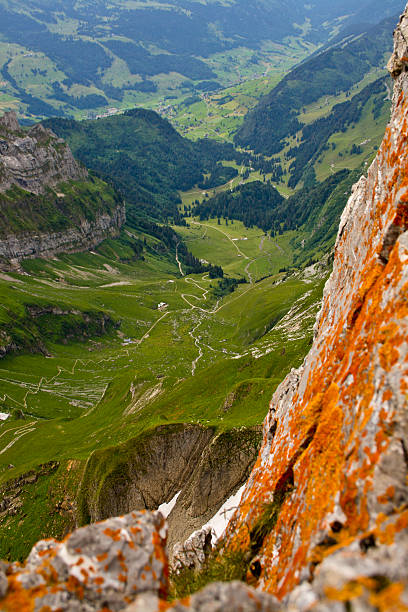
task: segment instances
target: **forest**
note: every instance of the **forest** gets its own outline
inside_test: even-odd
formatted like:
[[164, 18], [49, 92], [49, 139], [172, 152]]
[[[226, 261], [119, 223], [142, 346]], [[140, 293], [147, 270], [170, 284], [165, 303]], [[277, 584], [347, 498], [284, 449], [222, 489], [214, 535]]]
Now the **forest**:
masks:
[[364, 34], [345, 41], [342, 47], [334, 46], [306, 60], [288, 74], [270, 93], [263, 97], [255, 108], [247, 114], [242, 125], [236, 134], [235, 141], [237, 145], [248, 147], [266, 155], [274, 155], [284, 148], [289, 138], [304, 128], [299, 119], [300, 111], [307, 105], [327, 95], [337, 95], [348, 90], [365, 76], [373, 66], [383, 67], [385, 54], [391, 52], [393, 28], [395, 24], [395, 18], [385, 20], [378, 25], [371, 28]]
[[73, 120], [56, 118], [45, 121], [44, 125], [51, 128], [57, 135], [67, 140], [76, 157], [119, 191], [126, 201], [129, 214], [161, 221], [182, 222], [177, 208], [181, 202], [178, 190], [187, 190], [198, 184], [205, 188], [215, 188], [237, 175], [237, 169], [219, 164], [220, 159], [249, 163], [250, 156], [238, 153], [230, 143], [221, 143], [205, 139], [195, 142], [190, 141], [178, 134], [171, 124], [153, 111], [133, 108], [122, 115], [94, 121], [77, 122]]
[[[330, 228], [333, 223], [337, 226], [340, 213], [346, 202], [349, 192], [343, 190], [351, 188], [351, 181], [356, 179], [356, 173], [352, 173], [348, 170], [343, 170], [334, 174], [324, 181], [308, 188], [304, 187], [287, 199], [283, 198], [271, 184], [258, 181], [248, 183], [237, 187], [231, 192], [224, 192], [195, 205], [190, 214], [199, 216], [200, 220], [206, 220], [213, 218], [242, 221], [247, 228], [257, 226], [273, 235], [280, 234], [284, 231], [299, 229], [304, 226], [314, 234], [316, 226], [325, 228], [318, 232], [319, 239], [309, 246], [313, 247], [320, 241], [335, 239]], [[324, 216], [318, 221], [319, 216], [325, 205]], [[343, 191], [335, 191], [341, 184]]]

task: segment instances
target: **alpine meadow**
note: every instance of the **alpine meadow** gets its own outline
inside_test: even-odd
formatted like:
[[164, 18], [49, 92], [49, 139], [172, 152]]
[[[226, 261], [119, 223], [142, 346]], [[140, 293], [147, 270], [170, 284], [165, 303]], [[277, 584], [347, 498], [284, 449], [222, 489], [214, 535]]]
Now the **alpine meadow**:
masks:
[[408, 7], [403, 0], [313, 0], [18, 0], [0, 0], [0, 560], [0, 611], [8, 612], [398, 612], [408, 610], [408, 115]]

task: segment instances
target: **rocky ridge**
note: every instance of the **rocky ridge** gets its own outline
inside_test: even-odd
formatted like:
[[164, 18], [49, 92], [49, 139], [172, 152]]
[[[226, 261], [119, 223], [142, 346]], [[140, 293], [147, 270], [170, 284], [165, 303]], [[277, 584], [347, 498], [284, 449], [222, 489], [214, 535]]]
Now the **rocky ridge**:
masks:
[[5, 192], [14, 185], [35, 194], [43, 193], [46, 187], [54, 187], [62, 181], [77, 180], [84, 180], [88, 175], [88, 171], [76, 162], [69, 147], [64, 140], [57, 137], [51, 130], [44, 128], [40, 123], [30, 128], [27, 132], [23, 131], [14, 112], [7, 112], [0, 120], [0, 192]]
[[117, 236], [119, 228], [125, 223], [126, 216], [124, 204], [114, 208], [111, 214], [105, 213], [97, 214], [95, 220], [80, 219], [77, 226], [60, 232], [50, 232], [38, 233], [24, 232], [18, 235], [10, 234], [0, 240], [0, 257], [15, 263], [23, 259], [39, 257], [51, 257], [59, 253], [77, 252], [93, 248], [102, 242], [105, 238]]
[[333, 272], [325, 287], [322, 309], [316, 322], [314, 343], [301, 368], [292, 371], [275, 392], [264, 427], [264, 439], [260, 455], [244, 492], [239, 510], [230, 526], [226, 547], [245, 547], [252, 562], [257, 561], [258, 574], [252, 577], [258, 588], [294, 602], [294, 588], [301, 584], [295, 609], [305, 609], [314, 602], [319, 610], [362, 609], [366, 610], [407, 609], [408, 599], [407, 529], [408, 525], [408, 394], [408, 97], [408, 6], [395, 32], [395, 49], [388, 66], [395, 80], [392, 116], [380, 149], [367, 174], [356, 185], [341, 218], [335, 250]]
[[[20, 127], [15, 113], [9, 112], [0, 118], [0, 259], [15, 263], [25, 258], [40, 257], [49, 257], [62, 252], [76, 252], [94, 247], [107, 237], [117, 236], [119, 229], [125, 222], [125, 205], [104, 182], [99, 181], [100, 191], [96, 188], [87, 170], [75, 160], [68, 145], [51, 131], [38, 123], [27, 131]], [[80, 207], [83, 195], [88, 198], [87, 206]], [[55, 219], [62, 231], [54, 230]], [[77, 188], [82, 185], [82, 192]]]

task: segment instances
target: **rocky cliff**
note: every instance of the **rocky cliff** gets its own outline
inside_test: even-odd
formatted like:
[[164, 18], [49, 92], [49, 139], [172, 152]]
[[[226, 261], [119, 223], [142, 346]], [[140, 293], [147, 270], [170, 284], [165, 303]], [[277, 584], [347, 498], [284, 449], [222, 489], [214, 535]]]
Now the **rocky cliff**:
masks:
[[0, 239], [0, 257], [10, 261], [18, 261], [25, 258], [48, 257], [61, 253], [77, 252], [95, 247], [108, 237], [114, 237], [118, 235], [118, 231], [125, 221], [125, 210], [124, 205], [118, 205], [111, 211], [97, 213], [94, 219], [78, 218], [76, 226], [57, 232], [53, 231], [43, 232], [22, 232], [18, 234], [9, 234]]
[[78, 251], [93, 247], [108, 236], [116, 235], [125, 219], [124, 204], [108, 185], [89, 175], [86, 169], [76, 162], [67, 144], [50, 130], [39, 124], [27, 130], [20, 128], [15, 113], [6, 113], [0, 120], [0, 258], [7, 260], [18, 260], [28, 257], [49, 256], [61, 252]]
[[[252, 580], [258, 587], [283, 599], [301, 582], [309, 602], [327, 600], [327, 609], [391, 609], [403, 610], [408, 604], [408, 482], [408, 141], [408, 6], [395, 32], [395, 50], [388, 67], [395, 80], [392, 117], [379, 151], [368, 172], [355, 186], [341, 219], [336, 245], [333, 272], [325, 288], [322, 308], [315, 326], [314, 343], [301, 368], [291, 372], [274, 394], [264, 426], [264, 439], [260, 455], [243, 495], [240, 508], [230, 528], [227, 547], [245, 547], [252, 570]], [[352, 602], [349, 608], [339, 602]]]
[[[395, 51], [388, 66], [395, 80], [392, 117], [380, 149], [367, 174], [355, 186], [341, 220], [336, 246], [333, 272], [325, 288], [323, 303], [316, 325], [313, 345], [301, 368], [292, 371], [273, 396], [265, 423], [262, 449], [243, 494], [241, 502], [217, 554], [220, 561], [235, 552], [240, 553], [248, 580], [257, 590], [238, 582], [211, 584], [195, 596], [170, 604], [163, 601], [167, 583], [160, 518], [155, 514], [135, 514], [77, 531], [65, 543], [41, 542], [33, 550], [25, 567], [5, 566], [0, 577], [3, 610], [41, 609], [90, 611], [103, 609], [151, 612], [166, 609], [175, 612], [312, 610], [326, 612], [408, 610], [408, 165], [408, 6], [395, 33]], [[16, 597], [24, 597], [28, 607], [15, 607]]]
[[13, 185], [17, 185], [27, 191], [37, 194], [44, 192], [46, 187], [54, 187], [61, 182], [71, 180], [84, 180], [88, 175], [87, 171], [76, 162], [67, 144], [50, 130], [45, 128], [41, 124], [37, 124], [27, 131], [23, 131], [14, 112], [7, 112], [0, 119], [0, 192], [5, 192]]

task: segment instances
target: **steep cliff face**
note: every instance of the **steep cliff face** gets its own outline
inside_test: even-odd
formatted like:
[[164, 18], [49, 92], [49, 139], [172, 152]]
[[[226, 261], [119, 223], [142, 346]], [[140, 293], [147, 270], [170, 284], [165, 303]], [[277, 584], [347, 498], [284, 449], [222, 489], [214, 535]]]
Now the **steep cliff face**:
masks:
[[105, 238], [117, 236], [119, 228], [124, 224], [126, 218], [124, 205], [118, 205], [110, 212], [96, 213], [94, 219], [78, 218], [76, 226], [59, 232], [24, 232], [17, 234], [9, 234], [0, 240], [0, 256], [7, 260], [19, 260], [27, 258], [42, 257], [49, 257], [59, 253], [76, 252], [92, 248], [101, 243]]
[[[299, 583], [324, 577], [318, 595], [345, 602], [366, 591], [371, 599], [394, 595], [396, 605], [403, 605], [399, 598], [408, 583], [408, 567], [396, 553], [407, 555], [408, 495], [408, 188], [408, 12], [407, 8], [395, 33], [395, 50], [389, 64], [390, 71], [396, 79], [392, 117], [379, 152], [368, 172], [355, 186], [341, 219], [335, 250], [334, 270], [325, 288], [322, 308], [315, 327], [315, 341], [301, 369], [291, 372], [274, 394], [264, 426], [264, 442], [259, 458], [245, 490], [239, 510], [229, 530], [229, 546], [245, 547], [256, 566], [254, 579], [259, 587], [283, 598]], [[387, 586], [378, 587], [373, 574], [383, 575]], [[365, 566], [370, 558], [371, 584]], [[327, 573], [328, 562], [321, 562], [330, 557], [333, 565]]]
[[222, 433], [196, 425], [181, 424], [161, 426], [140, 439], [130, 441], [121, 448], [123, 460], [116, 464], [112, 461], [111, 450], [95, 452], [88, 462], [78, 494], [81, 510], [80, 523], [94, 521], [136, 510], [155, 509], [177, 496], [175, 504], [168, 518], [169, 533], [168, 542], [170, 553], [175, 542], [184, 542], [193, 531], [198, 529], [216, 514], [225, 499], [235, 493], [248, 477], [257, 457], [260, 440], [260, 428], [241, 428]]
[[0, 192], [5, 192], [13, 185], [17, 185], [27, 191], [37, 194], [44, 192], [46, 187], [53, 187], [62, 181], [86, 179], [88, 172], [76, 162], [67, 144], [50, 130], [44, 128], [41, 124], [37, 124], [26, 132], [21, 129], [18, 123], [17, 116], [12, 112], [7, 112], [0, 120]]
[[111, 188], [103, 182], [89, 175], [86, 169], [76, 162], [67, 144], [50, 130], [39, 124], [26, 131], [21, 128], [14, 113], [6, 113], [0, 120], [0, 258], [7, 260], [18, 260], [29, 257], [46, 257], [62, 252], [78, 251], [93, 247], [109, 236], [115, 236], [125, 220], [124, 204]]

